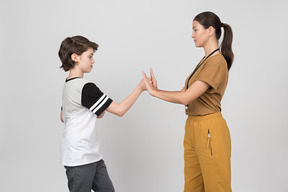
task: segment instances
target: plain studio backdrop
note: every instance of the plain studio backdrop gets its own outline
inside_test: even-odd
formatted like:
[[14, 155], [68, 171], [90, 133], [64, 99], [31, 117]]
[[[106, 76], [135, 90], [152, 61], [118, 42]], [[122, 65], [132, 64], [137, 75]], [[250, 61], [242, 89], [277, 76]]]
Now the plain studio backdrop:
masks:
[[[68, 36], [82, 35], [99, 44], [99, 49], [94, 55], [95, 63], [92, 72], [83, 77], [96, 83], [100, 89], [118, 103], [128, 96], [140, 81], [142, 77], [141, 71], [149, 72], [151, 66], [154, 70], [160, 89], [179, 90], [184, 87], [184, 81], [204, 55], [203, 49], [195, 48], [192, 38], [192, 20], [199, 13], [205, 11], [213, 11], [221, 18], [222, 22], [230, 24], [234, 33], [233, 49], [235, 54], [235, 61], [230, 71], [230, 78], [222, 104], [223, 115], [229, 125], [232, 141], [232, 189], [236, 192], [288, 192], [287, 178], [288, 179], [287, 127], [288, 90], [287, 59], [288, 4], [286, 0], [264, 1], [240, 1], [220, 0], [216, 1], [170, 0], [122, 0], [44, 1], [40, 0], [14, 1], [1, 0], [0, 5], [0, 56], [1, 60], [0, 157], [0, 192], [23, 191], [28, 192], [68, 191], [65, 171], [59, 160], [59, 147], [64, 126], [59, 119], [62, 89], [64, 81], [68, 74], [59, 68], [61, 64], [57, 54], [61, 41]], [[152, 97], [145, 91], [126, 115], [121, 118], [108, 113], [97, 123], [102, 153], [117, 192], [183, 192], [184, 176], [183, 143], [185, 120], [184, 106], [168, 103]]]

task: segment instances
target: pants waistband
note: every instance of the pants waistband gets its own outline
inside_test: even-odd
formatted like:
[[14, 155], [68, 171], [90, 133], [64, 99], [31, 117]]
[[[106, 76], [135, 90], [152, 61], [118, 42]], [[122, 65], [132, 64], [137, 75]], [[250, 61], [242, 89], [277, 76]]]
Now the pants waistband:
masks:
[[199, 116], [193, 116], [189, 115], [188, 118], [188, 119], [193, 120], [204, 120], [209, 119], [220, 116], [222, 117], [222, 113], [220, 112], [216, 112], [211, 114]]

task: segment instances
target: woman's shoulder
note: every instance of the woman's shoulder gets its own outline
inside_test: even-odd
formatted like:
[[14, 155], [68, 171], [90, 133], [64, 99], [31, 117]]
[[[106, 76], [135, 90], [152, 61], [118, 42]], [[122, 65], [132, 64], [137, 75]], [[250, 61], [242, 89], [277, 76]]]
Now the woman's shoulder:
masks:
[[220, 53], [221, 54], [217, 54], [210, 57], [206, 60], [205, 65], [207, 66], [221, 68], [227, 67], [227, 63], [223, 55]]
[[224, 57], [221, 53], [214, 55], [208, 58], [207, 61], [212, 62], [226, 62], [225, 58]]

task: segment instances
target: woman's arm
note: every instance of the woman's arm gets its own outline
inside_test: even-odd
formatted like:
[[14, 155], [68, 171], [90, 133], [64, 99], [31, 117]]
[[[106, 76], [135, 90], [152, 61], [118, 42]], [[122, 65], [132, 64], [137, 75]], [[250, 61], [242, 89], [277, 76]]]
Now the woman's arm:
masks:
[[113, 101], [107, 109], [107, 111], [121, 117], [129, 110], [141, 94], [146, 88], [144, 80], [142, 79], [140, 83], [138, 85], [128, 97], [121, 102], [119, 104]]
[[152, 80], [148, 79], [145, 73], [143, 71], [143, 74], [145, 82], [147, 89], [148, 92], [153, 96], [166, 101], [174, 103], [186, 105], [194, 100], [204, 93], [209, 87], [210, 86], [206, 83], [202, 81], [195, 81], [186, 91], [184, 87], [181, 91], [168, 91], [160, 90], [152, 85], [153, 81], [153, 78], [155, 78], [154, 74], [152, 72], [151, 77]]
[[[149, 79], [151, 82], [153, 87], [158, 90], [158, 87], [156, 78], [152, 69], [151, 67], [150, 69], [150, 79]], [[184, 86], [180, 91], [180, 92], [184, 92], [186, 90]]]

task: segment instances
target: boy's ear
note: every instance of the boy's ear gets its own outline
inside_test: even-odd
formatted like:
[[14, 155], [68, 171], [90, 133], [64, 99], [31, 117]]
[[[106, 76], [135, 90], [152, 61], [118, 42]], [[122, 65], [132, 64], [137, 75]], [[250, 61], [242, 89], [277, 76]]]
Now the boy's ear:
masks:
[[74, 52], [71, 56], [71, 58], [75, 63], [79, 61], [79, 56], [75, 53]]

